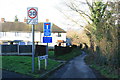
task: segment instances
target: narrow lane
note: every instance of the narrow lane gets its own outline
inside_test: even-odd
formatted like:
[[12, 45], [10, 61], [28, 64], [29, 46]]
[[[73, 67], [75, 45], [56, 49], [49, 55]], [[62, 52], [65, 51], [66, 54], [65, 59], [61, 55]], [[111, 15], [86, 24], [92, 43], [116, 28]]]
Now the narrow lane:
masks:
[[84, 61], [84, 59], [86, 55], [86, 53], [84, 52], [81, 53], [83, 54], [79, 56], [70, 61], [64, 66], [58, 70], [52, 75], [51, 76], [50, 78], [96, 78], [96, 77], [92, 70], [88, 67]]

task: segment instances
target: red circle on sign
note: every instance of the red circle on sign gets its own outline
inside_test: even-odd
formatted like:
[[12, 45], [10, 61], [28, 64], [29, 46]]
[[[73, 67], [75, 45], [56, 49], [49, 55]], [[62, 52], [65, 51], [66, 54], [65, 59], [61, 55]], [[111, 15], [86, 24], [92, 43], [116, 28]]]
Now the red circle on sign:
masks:
[[[32, 8], [28, 10], [28, 16], [32, 19], [33, 19], [37, 16], [37, 12], [36, 9]], [[34, 10], [36, 14], [35, 16], [31, 17], [29, 14], [29, 12], [32, 10]]]

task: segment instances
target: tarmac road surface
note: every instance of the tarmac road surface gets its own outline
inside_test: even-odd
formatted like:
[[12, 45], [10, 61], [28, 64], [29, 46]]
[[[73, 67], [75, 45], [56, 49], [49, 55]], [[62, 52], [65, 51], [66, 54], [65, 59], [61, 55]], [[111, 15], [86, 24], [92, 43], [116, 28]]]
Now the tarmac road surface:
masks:
[[49, 79], [52, 78], [50, 79], [55, 78], [96, 78], [95, 74], [93, 73], [92, 69], [89, 68], [87, 64], [86, 66], [86, 62], [85, 64], [84, 59], [86, 55], [86, 53], [84, 52], [81, 53], [83, 54], [75, 58], [70, 61], [65, 65], [54, 73], [52, 73], [54, 74], [50, 76]]

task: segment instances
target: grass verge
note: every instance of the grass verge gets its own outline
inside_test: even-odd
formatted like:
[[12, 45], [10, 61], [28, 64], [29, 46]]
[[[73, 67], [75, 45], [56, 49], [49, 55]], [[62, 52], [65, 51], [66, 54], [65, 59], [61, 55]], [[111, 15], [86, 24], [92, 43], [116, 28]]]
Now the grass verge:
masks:
[[90, 64], [90, 67], [98, 71], [101, 75], [102, 76], [104, 76], [106, 78], [120, 78], [120, 76], [118, 70], [114, 68], [107, 65], [101, 65], [95, 64], [94, 60], [95, 62], [94, 57], [92, 54], [87, 54], [89, 55], [85, 57], [85, 61], [89, 66]]
[[49, 58], [54, 59], [55, 58], [54, 53], [54, 51], [49, 51], [48, 56], [49, 54]]
[[51, 59], [69, 60], [81, 54], [81, 53], [80, 49], [74, 49], [73, 51], [67, 54], [59, 56], [54, 56], [54, 51], [49, 51], [49, 55], [48, 64], [46, 71], [44, 68], [45, 67], [44, 60], [41, 61], [41, 69], [39, 72], [38, 67], [38, 59], [39, 58], [35, 57], [35, 71], [33, 74], [31, 71], [32, 68], [31, 67], [32, 60], [31, 56], [2, 56], [2, 69], [9, 70], [7, 71], [12, 71], [18, 73], [26, 75], [31, 76], [34, 78], [39, 78], [39, 77], [47, 72], [51, 71], [53, 69], [57, 66], [61, 64], [61, 63]]
[[[116, 74], [118, 73], [117, 68], [115, 72], [115, 69], [114, 69], [111, 67], [105, 66], [101, 66], [93, 64], [89, 66], [95, 69], [101, 73], [101, 75], [103, 75], [107, 78], [120, 78], [120, 75], [118, 75]], [[113, 70], [114, 70], [114, 71], [113, 71]]]
[[73, 51], [67, 54], [59, 56], [56, 56], [56, 59], [64, 60], [68, 61], [66, 60], [70, 60], [77, 56], [79, 56], [81, 53], [80, 49], [73, 49]]
[[35, 71], [33, 74], [31, 71], [31, 65], [32, 61], [31, 56], [2, 56], [2, 69], [8, 70], [11, 71], [22, 74], [30, 76], [33, 76], [33, 78], [38, 78], [43, 74], [48, 71], [52, 70], [54, 67], [59, 65], [60, 63], [54, 60], [50, 59], [48, 59], [48, 65], [46, 71], [44, 68], [44, 64], [45, 66], [44, 61], [43, 59], [41, 62], [41, 69], [39, 72], [38, 67], [38, 59], [39, 58], [35, 57]]

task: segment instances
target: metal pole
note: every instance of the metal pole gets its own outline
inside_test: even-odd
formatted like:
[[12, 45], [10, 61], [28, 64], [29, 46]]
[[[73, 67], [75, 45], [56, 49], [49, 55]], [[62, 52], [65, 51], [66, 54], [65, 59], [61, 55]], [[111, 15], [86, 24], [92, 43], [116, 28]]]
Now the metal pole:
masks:
[[46, 51], [46, 55], [48, 55], [48, 44], [47, 42]]
[[[48, 64], [48, 58], [46, 58], [45, 61], [45, 70]], [[46, 54], [48, 57], [48, 44], [47, 42], [46, 50]]]
[[40, 56], [38, 56], [38, 70], [40, 70]]
[[0, 55], [2, 55], [2, 44], [0, 44]]
[[45, 71], [47, 68], [47, 59], [45, 59]]
[[34, 58], [35, 50], [34, 37], [34, 23], [32, 26], [32, 72], [34, 72]]
[[18, 56], [19, 54], [19, 42], [18, 44]]

